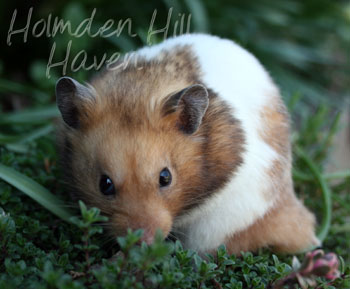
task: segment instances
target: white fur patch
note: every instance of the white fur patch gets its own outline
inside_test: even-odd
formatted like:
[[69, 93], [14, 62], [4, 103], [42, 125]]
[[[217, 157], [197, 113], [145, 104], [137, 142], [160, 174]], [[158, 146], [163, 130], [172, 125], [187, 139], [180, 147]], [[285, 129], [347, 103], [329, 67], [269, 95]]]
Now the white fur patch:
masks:
[[246, 228], [264, 215], [274, 203], [273, 199], [267, 200], [263, 193], [272, 188], [273, 184], [267, 172], [278, 155], [272, 148], [261, 139], [258, 132], [262, 129], [260, 115], [262, 108], [269, 103], [269, 92], [276, 90], [268, 74], [254, 56], [233, 42], [212, 36], [197, 34], [192, 34], [170, 39], [158, 45], [141, 49], [138, 54], [148, 59], [156, 58], [163, 49], [170, 50], [179, 45], [190, 45], [193, 53], [198, 59], [201, 70], [201, 79], [206, 86], [214, 91], [233, 107], [235, 118], [241, 121], [246, 140], [245, 151], [243, 155], [243, 164], [225, 187], [188, 214], [176, 220], [174, 226], [175, 232], [180, 231], [185, 234], [185, 238], [179, 235], [186, 247], [201, 251], [214, 249], [224, 242], [225, 238], [238, 231]]

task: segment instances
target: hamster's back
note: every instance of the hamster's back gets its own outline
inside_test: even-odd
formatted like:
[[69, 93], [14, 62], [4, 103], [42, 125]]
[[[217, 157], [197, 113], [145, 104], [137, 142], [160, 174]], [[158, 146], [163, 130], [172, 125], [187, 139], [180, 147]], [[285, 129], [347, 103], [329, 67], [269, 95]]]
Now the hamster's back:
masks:
[[[194, 56], [198, 70], [199, 79], [206, 87], [212, 90], [232, 108], [232, 113], [239, 122], [244, 133], [244, 143], [243, 162], [223, 189], [198, 208], [178, 219], [175, 224], [176, 228], [187, 236], [184, 241], [186, 246], [202, 251], [206, 251], [228, 241], [228, 236], [233, 235], [237, 232], [243, 232], [259, 220], [263, 220], [267, 212], [272, 211], [287, 199], [301, 209], [296, 211], [308, 225], [305, 235], [295, 247], [304, 246], [303, 242], [312, 243], [317, 243], [313, 233], [313, 216], [307, 212], [295, 198], [291, 177], [291, 159], [289, 133], [289, 118], [278, 89], [258, 60], [250, 53], [232, 41], [213, 36], [198, 34], [192, 34], [170, 39], [158, 45], [141, 49], [138, 54], [151, 61], [160, 57], [163, 51], [175, 51], [188, 48]], [[267, 244], [267, 242], [258, 244], [259, 235], [255, 241], [252, 237], [252, 246], [248, 246], [246, 242], [240, 246], [249, 249]]]

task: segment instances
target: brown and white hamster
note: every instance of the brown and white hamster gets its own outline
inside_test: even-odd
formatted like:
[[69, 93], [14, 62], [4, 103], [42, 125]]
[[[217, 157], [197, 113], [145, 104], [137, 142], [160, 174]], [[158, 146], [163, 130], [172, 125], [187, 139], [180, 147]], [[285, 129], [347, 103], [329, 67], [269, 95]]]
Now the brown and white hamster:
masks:
[[140, 49], [132, 54], [133, 60], [126, 64], [120, 63], [96, 76], [89, 84], [83, 85], [68, 77], [59, 78], [56, 87], [57, 105], [62, 115], [63, 157], [67, 178], [74, 187], [77, 197], [89, 205], [99, 207], [109, 218], [109, 231], [114, 235], [123, 235], [128, 228], [145, 230], [143, 240], [148, 243], [152, 242], [156, 229], [160, 228], [166, 237], [171, 231], [181, 240], [184, 246], [202, 252], [209, 252], [224, 243], [231, 254], [267, 246], [282, 252], [297, 252], [319, 243], [314, 232], [315, 218], [295, 196], [291, 175], [291, 150], [289, 136], [289, 117], [277, 88], [266, 71], [254, 56], [233, 42], [212, 36], [199, 34], [188, 34], [167, 40], [160, 44]]

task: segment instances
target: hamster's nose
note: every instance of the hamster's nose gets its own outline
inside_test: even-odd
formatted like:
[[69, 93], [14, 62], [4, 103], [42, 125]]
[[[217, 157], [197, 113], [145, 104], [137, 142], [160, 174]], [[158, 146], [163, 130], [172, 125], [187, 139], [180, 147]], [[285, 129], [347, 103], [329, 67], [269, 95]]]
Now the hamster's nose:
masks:
[[143, 236], [142, 236], [140, 241], [143, 242], [144, 242], [149, 245], [153, 243], [154, 239], [154, 235], [155, 233], [150, 230], [144, 230]]

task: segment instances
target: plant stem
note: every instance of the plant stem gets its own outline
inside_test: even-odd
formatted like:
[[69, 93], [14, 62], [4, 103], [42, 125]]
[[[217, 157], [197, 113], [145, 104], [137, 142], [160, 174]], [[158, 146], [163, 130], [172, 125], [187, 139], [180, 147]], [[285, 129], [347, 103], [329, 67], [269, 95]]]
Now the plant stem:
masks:
[[[339, 179], [350, 178], [350, 170], [344, 170], [346, 171], [341, 171], [333, 173], [323, 174], [322, 177], [326, 180], [328, 181], [329, 180]], [[312, 182], [316, 181], [314, 177], [295, 170], [293, 170], [293, 178], [300, 181]]]
[[328, 186], [324, 178], [315, 164], [307, 154], [298, 146], [296, 146], [295, 149], [296, 154], [300, 157], [309, 168], [319, 185], [322, 193], [323, 202], [323, 206], [322, 210], [323, 216], [321, 225], [319, 230], [318, 237], [321, 242], [325, 239], [329, 231], [331, 223], [331, 214], [332, 206], [331, 191]]

